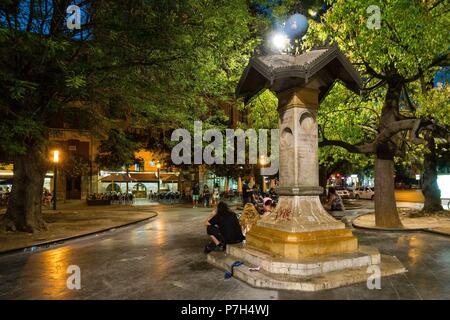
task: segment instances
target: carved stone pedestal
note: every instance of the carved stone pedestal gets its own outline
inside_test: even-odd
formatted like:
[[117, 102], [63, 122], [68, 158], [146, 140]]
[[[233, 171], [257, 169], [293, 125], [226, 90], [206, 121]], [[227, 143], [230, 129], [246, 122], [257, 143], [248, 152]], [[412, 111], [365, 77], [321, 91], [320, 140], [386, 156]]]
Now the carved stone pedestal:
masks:
[[247, 235], [247, 244], [268, 253], [288, 258], [302, 258], [333, 254], [350, 253], [355, 252], [359, 249], [357, 239], [343, 223], [336, 220], [326, 212], [321, 203], [319, 197], [323, 190], [319, 185], [318, 170], [318, 135], [317, 120], [318, 98], [319, 91], [312, 88], [295, 88], [279, 94], [280, 134], [280, 187], [277, 191], [280, 195], [278, 205], [272, 214], [259, 222]]
[[356, 252], [358, 249], [357, 238], [353, 236], [352, 231], [347, 229], [324, 230], [308, 232], [288, 232], [259, 226], [255, 226], [247, 236], [247, 244], [253, 247], [272, 254], [288, 258], [303, 258], [312, 257], [330, 254], [335, 254]]

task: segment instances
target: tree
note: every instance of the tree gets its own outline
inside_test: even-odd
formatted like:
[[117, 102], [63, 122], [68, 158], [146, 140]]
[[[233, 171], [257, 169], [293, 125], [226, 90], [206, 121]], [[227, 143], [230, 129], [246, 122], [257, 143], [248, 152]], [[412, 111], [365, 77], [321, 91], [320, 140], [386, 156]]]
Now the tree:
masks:
[[75, 1], [83, 9], [81, 30], [66, 29], [66, 8], [75, 2], [71, 0], [14, 1], [8, 0], [0, 3], [0, 110], [1, 158], [6, 158], [14, 163], [14, 183], [7, 211], [1, 223], [2, 228], [30, 232], [46, 229], [41, 213], [41, 198], [44, 178], [48, 167], [50, 136], [63, 128], [87, 131], [106, 141], [111, 132], [124, 132], [127, 126], [156, 127], [164, 128], [184, 125], [207, 111], [209, 101], [225, 100], [242, 62], [246, 61], [258, 39], [252, 35], [258, 28], [258, 20], [250, 12], [246, 3], [239, 1], [192, 0], [180, 2], [168, 1], [113, 1], [99, 0]]
[[357, 96], [347, 90], [343, 85], [338, 83], [330, 90], [329, 94], [320, 105], [318, 117], [320, 144], [320, 164], [323, 181], [320, 182], [324, 187], [330, 174], [340, 169], [352, 168], [359, 171], [373, 166], [373, 160], [364, 153], [351, 153], [349, 154], [347, 150], [335, 145], [339, 141], [344, 141], [349, 144], [356, 145], [361, 144], [361, 141], [366, 141], [374, 138], [376, 134], [376, 126], [380, 111], [380, 103], [379, 94], [372, 93], [371, 99], [367, 99], [363, 101]]
[[422, 211], [424, 213], [438, 212], [443, 210], [441, 199], [441, 192], [437, 183], [437, 171], [438, 163], [441, 152], [446, 150], [442, 147], [449, 143], [450, 139], [450, 117], [448, 103], [450, 96], [450, 89], [447, 84], [445, 88], [426, 89], [420, 90], [417, 98], [418, 102], [418, 106], [415, 110], [418, 117], [435, 119], [439, 121], [439, 126], [434, 126], [424, 134], [423, 141], [426, 147], [423, 157], [424, 157], [423, 165], [424, 169], [422, 181], [422, 191], [424, 195], [425, 201]]
[[352, 152], [375, 155], [375, 205], [376, 225], [383, 227], [397, 227], [401, 225], [396, 206], [394, 191], [394, 159], [401, 141], [400, 131], [410, 130], [415, 137], [423, 128], [433, 123], [403, 113], [400, 107], [401, 93], [407, 89], [409, 84], [420, 80], [427, 81], [432, 77], [438, 66], [448, 59], [448, 43], [445, 29], [449, 16], [441, 1], [374, 1], [370, 5], [377, 5], [381, 12], [380, 28], [373, 28], [367, 25], [368, 18], [373, 18], [367, 12], [368, 7], [365, 2], [344, 0], [330, 1], [331, 8], [322, 18], [320, 23], [311, 22], [311, 27], [308, 34], [309, 38], [306, 45], [336, 41], [353, 63], [361, 68], [366, 80], [365, 92], [369, 92], [380, 88], [384, 88], [384, 100], [377, 126], [377, 133], [372, 142], [355, 145], [341, 141], [324, 141], [321, 145], [335, 145], [343, 147]]

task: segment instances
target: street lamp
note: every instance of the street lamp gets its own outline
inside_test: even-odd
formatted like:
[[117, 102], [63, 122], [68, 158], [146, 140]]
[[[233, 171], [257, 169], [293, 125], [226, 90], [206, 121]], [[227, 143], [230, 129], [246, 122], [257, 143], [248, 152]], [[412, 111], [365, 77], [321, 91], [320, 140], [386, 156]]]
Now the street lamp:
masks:
[[59, 161], [59, 152], [58, 150], [54, 150], [53, 153], [54, 172], [53, 181], [53, 210], [56, 210], [57, 194], [57, 174], [58, 168], [57, 168]]
[[161, 164], [159, 163], [155, 166], [157, 167], [158, 183], [158, 194], [160, 191], [160, 174]]
[[266, 156], [265, 155], [261, 155], [259, 159], [260, 167], [260, 172], [262, 179], [262, 191], [265, 192], [266, 192], [265, 176], [262, 173], [262, 168], [266, 166], [268, 164], [268, 160]]

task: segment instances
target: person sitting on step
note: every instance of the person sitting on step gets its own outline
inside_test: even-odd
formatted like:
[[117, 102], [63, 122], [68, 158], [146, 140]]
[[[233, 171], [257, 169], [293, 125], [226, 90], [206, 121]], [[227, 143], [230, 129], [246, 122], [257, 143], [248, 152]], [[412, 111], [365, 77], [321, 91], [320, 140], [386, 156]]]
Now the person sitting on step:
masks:
[[337, 193], [335, 188], [334, 187], [330, 187], [329, 190], [328, 200], [326, 205], [324, 206], [328, 209], [332, 211], [345, 211], [345, 208], [342, 199]]
[[228, 205], [224, 202], [220, 201], [216, 208], [206, 220], [205, 224], [207, 227], [207, 233], [210, 237], [212, 241], [206, 246], [205, 251], [207, 253], [214, 251], [224, 251], [227, 244], [233, 244], [242, 242], [245, 238], [242, 233], [241, 227], [235, 213], [229, 209]]

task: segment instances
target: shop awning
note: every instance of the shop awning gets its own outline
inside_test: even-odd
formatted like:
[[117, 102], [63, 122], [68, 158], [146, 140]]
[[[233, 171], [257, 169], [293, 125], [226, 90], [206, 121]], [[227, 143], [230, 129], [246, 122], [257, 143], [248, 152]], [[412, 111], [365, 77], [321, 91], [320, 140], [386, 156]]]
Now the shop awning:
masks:
[[[101, 182], [118, 182], [116, 183], [125, 182], [141, 182], [143, 183], [148, 182], [152, 182], [157, 183], [158, 181], [157, 173], [137, 173], [131, 172], [128, 174], [112, 174], [100, 179]], [[165, 174], [161, 173], [161, 181], [166, 182], [178, 182], [178, 176], [171, 174]]]
[[158, 182], [157, 174], [155, 173], [132, 173], [133, 178], [136, 179], [137, 182]]
[[103, 182], [135, 182], [136, 180], [129, 174], [123, 173], [125, 174], [112, 174], [103, 178], [99, 179]]

